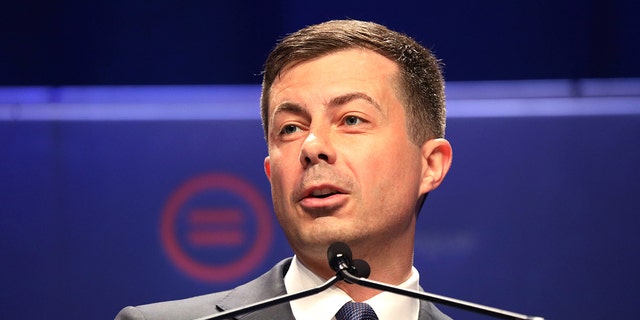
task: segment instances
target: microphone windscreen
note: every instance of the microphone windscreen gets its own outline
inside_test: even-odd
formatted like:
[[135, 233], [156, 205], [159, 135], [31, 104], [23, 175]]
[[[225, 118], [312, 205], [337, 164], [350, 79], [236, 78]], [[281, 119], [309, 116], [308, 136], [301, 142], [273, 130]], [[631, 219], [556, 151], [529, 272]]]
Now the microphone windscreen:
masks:
[[333, 242], [329, 247], [327, 251], [327, 256], [329, 263], [330, 267], [335, 271], [340, 270], [340, 263], [342, 262], [349, 261], [349, 265], [352, 256], [352, 252], [348, 245], [342, 242]]
[[371, 271], [370, 266], [365, 260], [360, 259], [356, 259], [351, 262], [353, 262], [353, 266], [355, 269], [355, 275], [356, 277], [367, 278], [369, 277]]

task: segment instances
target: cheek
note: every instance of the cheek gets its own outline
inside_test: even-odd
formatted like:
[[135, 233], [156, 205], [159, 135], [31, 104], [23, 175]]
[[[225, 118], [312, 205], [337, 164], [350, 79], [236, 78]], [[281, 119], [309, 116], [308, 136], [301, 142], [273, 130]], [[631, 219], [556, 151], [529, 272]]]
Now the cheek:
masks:
[[271, 167], [271, 177], [270, 181], [272, 189], [272, 192], [276, 193], [281, 193], [283, 188], [284, 181], [283, 180], [287, 175], [283, 173], [280, 166], [276, 165]]
[[358, 145], [358, 148], [354, 148], [357, 144], [352, 144], [345, 150], [351, 150], [346, 155], [354, 170], [357, 170], [364, 174], [376, 177], [385, 178], [389, 175], [394, 175], [397, 170], [405, 165], [408, 158], [415, 158], [413, 150], [403, 147], [398, 141], [377, 139], [370, 143]]
[[291, 168], [295, 164], [299, 164], [299, 158], [301, 150], [301, 143], [295, 141], [293, 142], [283, 143], [276, 145], [271, 146], [268, 151], [271, 160], [272, 166], [277, 164], [283, 167]]
[[413, 192], [413, 189], [417, 189], [420, 173], [421, 158], [417, 148], [408, 147], [402, 147], [397, 143], [388, 145], [393, 146], [382, 150], [378, 150], [375, 154], [370, 152], [365, 157], [361, 157], [357, 165], [353, 164], [353, 168], [362, 184], [363, 188], [367, 188], [375, 194], [391, 192], [395, 194], [402, 193], [409, 195], [407, 192]]
[[296, 177], [300, 175], [296, 170], [295, 164], [287, 159], [280, 158], [272, 159], [271, 162], [271, 176], [270, 180], [272, 192], [273, 201], [281, 202], [286, 201], [294, 186]]

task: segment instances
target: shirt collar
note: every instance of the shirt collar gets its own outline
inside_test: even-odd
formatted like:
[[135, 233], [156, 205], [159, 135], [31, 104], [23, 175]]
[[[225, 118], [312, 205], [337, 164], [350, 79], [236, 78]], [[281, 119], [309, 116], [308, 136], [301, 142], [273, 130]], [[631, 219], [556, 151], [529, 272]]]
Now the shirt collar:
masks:
[[[334, 286], [320, 293], [290, 302], [293, 313], [296, 319], [330, 320], [334, 318], [335, 313], [347, 302], [352, 301], [350, 297], [342, 290]], [[383, 292], [366, 301], [371, 305], [380, 320], [391, 319], [418, 319], [419, 309], [419, 300], [387, 292]], [[293, 293], [322, 285], [325, 281], [306, 267], [294, 256], [289, 269], [284, 278], [285, 286], [288, 294]], [[419, 273], [413, 266], [410, 278], [397, 287], [413, 290], [419, 290]]]

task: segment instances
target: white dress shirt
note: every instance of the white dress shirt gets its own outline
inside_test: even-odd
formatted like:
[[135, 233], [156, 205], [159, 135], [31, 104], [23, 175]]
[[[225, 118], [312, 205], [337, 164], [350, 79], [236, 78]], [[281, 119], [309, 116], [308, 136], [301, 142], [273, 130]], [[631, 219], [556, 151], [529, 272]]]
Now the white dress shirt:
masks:
[[[295, 319], [316, 320], [328, 320], [335, 319], [335, 315], [344, 304], [352, 300], [345, 292], [335, 286], [333, 286], [323, 292], [290, 302]], [[383, 292], [366, 301], [374, 310], [380, 320], [411, 319], [418, 319], [420, 300], [388, 292]], [[294, 256], [289, 269], [284, 278], [285, 286], [287, 293], [293, 293], [319, 286], [327, 281], [316, 275], [307, 268]], [[397, 286], [406, 289], [419, 290], [419, 272], [412, 266], [412, 273], [409, 279]]]

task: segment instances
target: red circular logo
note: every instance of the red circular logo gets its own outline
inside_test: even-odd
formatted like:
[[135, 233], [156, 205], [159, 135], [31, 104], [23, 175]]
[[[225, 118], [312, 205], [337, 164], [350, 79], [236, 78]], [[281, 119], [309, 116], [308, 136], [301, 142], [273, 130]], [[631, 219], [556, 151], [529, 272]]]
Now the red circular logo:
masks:
[[[163, 245], [170, 259], [183, 271], [189, 275], [201, 280], [211, 282], [222, 282], [234, 280], [243, 277], [259, 264], [265, 257], [272, 241], [272, 218], [268, 204], [253, 185], [233, 175], [221, 173], [201, 175], [186, 182], [171, 195], [162, 213], [161, 226], [161, 236]], [[206, 260], [212, 257], [218, 259]]]

